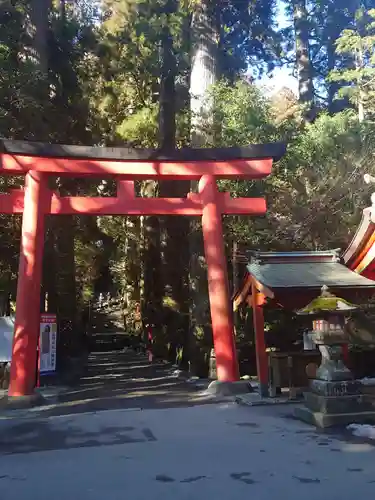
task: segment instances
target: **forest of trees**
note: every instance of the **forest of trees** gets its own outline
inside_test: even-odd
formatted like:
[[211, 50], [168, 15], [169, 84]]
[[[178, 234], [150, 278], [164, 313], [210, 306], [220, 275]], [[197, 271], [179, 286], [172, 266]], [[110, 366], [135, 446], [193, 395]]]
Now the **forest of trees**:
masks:
[[[363, 182], [363, 173], [375, 174], [374, 156], [375, 150], [375, 0], [117, 0], [1, 0], [0, 7], [0, 131], [1, 137], [72, 144], [129, 146], [171, 149], [186, 146], [201, 147], [242, 145], [280, 140], [288, 143], [288, 153], [274, 168], [273, 174], [265, 182], [221, 181], [219, 185], [237, 196], [265, 195], [269, 212], [263, 218], [225, 217], [225, 241], [231, 278], [233, 248], [275, 250], [345, 248], [359, 222], [361, 210], [369, 204], [370, 194]], [[146, 322], [153, 323], [160, 343], [168, 347], [170, 356], [186, 363], [211, 347], [210, 324], [201, 234], [198, 220], [173, 217], [85, 217], [61, 216], [47, 220], [42, 298], [41, 303], [58, 314], [60, 326], [75, 332], [81, 330], [83, 313], [98, 292], [121, 296], [127, 330], [133, 331]], [[20, 218], [0, 215], [0, 288], [5, 296], [15, 297], [20, 233]], [[111, 179], [84, 180], [54, 178], [51, 183], [61, 194], [113, 195], [115, 187]], [[286, 88], [272, 95], [256, 83], [261, 76], [271, 75], [279, 67], [288, 67], [298, 80], [298, 96]], [[183, 196], [197, 186], [183, 181], [158, 183], [151, 181], [136, 184], [139, 196]], [[0, 178], [1, 192], [21, 184], [22, 178]], [[281, 29], [277, 26], [278, 12], [285, 11], [289, 24]], [[135, 305], [141, 303], [142, 322], [136, 321]]]

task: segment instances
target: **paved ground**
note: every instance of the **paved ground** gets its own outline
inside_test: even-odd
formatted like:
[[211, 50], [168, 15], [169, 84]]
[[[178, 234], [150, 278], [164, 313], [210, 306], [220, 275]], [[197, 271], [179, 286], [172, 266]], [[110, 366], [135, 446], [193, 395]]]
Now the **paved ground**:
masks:
[[174, 375], [175, 370], [168, 365], [158, 364], [150, 365], [145, 355], [137, 355], [131, 350], [125, 353], [119, 352], [97, 353], [90, 356], [87, 372], [80, 382], [78, 387], [61, 396], [59, 401], [69, 407], [69, 414], [74, 406], [76, 412], [99, 411], [106, 409], [133, 408], [159, 408], [191, 405], [201, 401], [198, 389], [192, 384], [188, 384]]
[[[15, 500], [61, 500], [65, 499], [94, 500], [146, 499], [179, 500], [193, 499], [238, 500], [248, 498], [263, 500], [277, 498], [310, 500], [320, 498], [331, 500], [343, 500], [361, 496], [369, 499], [375, 492], [375, 448], [372, 443], [340, 435], [318, 433], [312, 428], [290, 418], [291, 406], [244, 407], [231, 403], [189, 406], [188, 400], [195, 397], [186, 385], [184, 389], [161, 389], [168, 395], [154, 394], [155, 408], [146, 403], [147, 397], [130, 399], [126, 408], [86, 413], [79, 413], [41, 418], [41, 413], [27, 418], [18, 413], [4, 414], [0, 422], [0, 499]], [[171, 390], [180, 403], [171, 402], [171, 407], [165, 403]], [[134, 406], [141, 399], [145, 404]], [[158, 396], [163, 403], [157, 404]]]
[[105, 353], [95, 353], [90, 356], [88, 367], [84, 376], [76, 387], [63, 388], [62, 392], [56, 391], [56, 388], [41, 389], [43, 394], [48, 396], [47, 404], [40, 408], [36, 408], [31, 411], [18, 411], [17, 414], [27, 415], [60, 416], [66, 414], [100, 411], [111, 409], [145, 408], [159, 408], [189, 406], [211, 402], [209, 398], [200, 396], [201, 389], [175, 376], [173, 367], [157, 363], [153, 365], [149, 363], [144, 355], [136, 355], [133, 351], [125, 352], [117, 351]]

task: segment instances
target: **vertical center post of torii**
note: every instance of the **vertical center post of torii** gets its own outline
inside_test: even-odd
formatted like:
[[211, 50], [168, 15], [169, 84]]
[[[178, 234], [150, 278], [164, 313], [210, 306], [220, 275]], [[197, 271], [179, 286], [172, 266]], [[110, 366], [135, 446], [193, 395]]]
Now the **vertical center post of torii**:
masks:
[[219, 204], [219, 194], [214, 176], [206, 175], [200, 179], [198, 188], [202, 203], [202, 226], [206, 261], [207, 265], [208, 285], [214, 346], [215, 350], [218, 380], [222, 382], [233, 382], [239, 380], [239, 373], [234, 335], [231, 305], [228, 286], [227, 265], [225, 254], [222, 220], [222, 215]]

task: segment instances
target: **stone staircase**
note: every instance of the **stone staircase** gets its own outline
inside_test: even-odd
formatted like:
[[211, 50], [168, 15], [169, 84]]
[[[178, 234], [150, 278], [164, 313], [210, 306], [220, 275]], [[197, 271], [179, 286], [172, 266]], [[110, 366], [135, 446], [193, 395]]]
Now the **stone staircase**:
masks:
[[129, 344], [129, 338], [125, 330], [124, 325], [123, 306], [121, 302], [116, 300], [105, 301], [102, 305], [97, 304], [92, 310], [91, 315], [91, 319], [89, 327], [89, 333], [91, 340], [91, 351], [109, 351], [121, 349]]
[[123, 308], [121, 303], [116, 304], [116, 303], [113, 304], [109, 303], [108, 305], [101, 307], [97, 307], [93, 308], [91, 317], [90, 326], [90, 331], [93, 335], [99, 333], [125, 333], [124, 324], [123, 312]]

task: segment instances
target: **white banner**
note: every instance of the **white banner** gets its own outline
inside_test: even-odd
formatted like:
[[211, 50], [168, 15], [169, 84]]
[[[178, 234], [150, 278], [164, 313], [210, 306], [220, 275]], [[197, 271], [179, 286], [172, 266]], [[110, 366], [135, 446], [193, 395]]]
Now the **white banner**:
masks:
[[39, 369], [42, 376], [56, 371], [56, 355], [57, 333], [57, 322], [56, 315], [52, 314], [42, 314], [40, 321], [40, 330], [39, 353]]
[[14, 317], [0, 317], [0, 363], [7, 363], [11, 361], [12, 355], [12, 347], [14, 332]]

